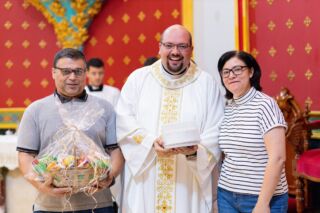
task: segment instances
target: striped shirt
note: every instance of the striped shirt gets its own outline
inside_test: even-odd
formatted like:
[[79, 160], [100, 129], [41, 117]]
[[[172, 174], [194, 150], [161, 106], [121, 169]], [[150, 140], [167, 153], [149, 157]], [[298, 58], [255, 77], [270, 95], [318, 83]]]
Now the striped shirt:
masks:
[[[243, 97], [230, 101], [225, 108], [225, 116], [220, 130], [219, 143], [221, 150], [225, 153], [225, 158], [223, 162], [219, 183], [219, 187], [232, 192], [247, 194], [259, 195], [263, 181], [266, 165], [268, 160], [268, 156], [263, 138], [266, 133], [273, 128], [280, 126], [286, 127], [286, 123], [280, 110], [276, 102], [270, 97], [263, 93], [258, 91], [252, 87]], [[275, 189], [274, 195], [279, 195], [287, 192], [288, 190], [284, 167], [281, 173], [281, 177]]]

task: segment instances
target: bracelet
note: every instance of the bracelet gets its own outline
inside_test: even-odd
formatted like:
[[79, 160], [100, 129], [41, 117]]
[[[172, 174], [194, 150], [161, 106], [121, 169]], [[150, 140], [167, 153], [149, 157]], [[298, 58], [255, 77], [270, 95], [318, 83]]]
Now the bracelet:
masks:
[[187, 160], [195, 160], [197, 157], [197, 150], [195, 153], [188, 155], [186, 155]]
[[116, 181], [115, 182], [115, 177], [113, 175], [112, 180], [112, 181], [108, 187], [110, 188], [110, 187], [114, 185]]

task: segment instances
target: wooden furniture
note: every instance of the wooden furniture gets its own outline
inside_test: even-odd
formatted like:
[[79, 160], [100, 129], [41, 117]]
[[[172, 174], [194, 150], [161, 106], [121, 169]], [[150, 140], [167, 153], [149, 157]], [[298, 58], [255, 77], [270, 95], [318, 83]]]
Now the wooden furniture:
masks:
[[305, 130], [307, 121], [305, 114], [303, 113], [298, 104], [287, 88], [283, 88], [280, 92], [276, 99], [277, 102], [283, 114], [288, 126], [286, 133], [286, 165], [285, 163], [287, 181], [288, 181], [289, 194], [296, 196], [296, 161], [298, 157], [303, 151], [308, 144], [306, 138], [300, 133]]
[[289, 189], [289, 194], [296, 196], [296, 205], [298, 213], [304, 212], [309, 206], [309, 199], [307, 179], [310, 180], [320, 182], [320, 149], [308, 150], [308, 141], [312, 136], [312, 130], [320, 127], [320, 121], [309, 121], [311, 114], [308, 107], [306, 109], [304, 113], [287, 88], [283, 88], [280, 93], [276, 98], [278, 104], [284, 116], [288, 126], [286, 134], [286, 173]]
[[[309, 149], [308, 148], [303, 150], [304, 152], [297, 156], [297, 165], [296, 170], [297, 174], [296, 185], [296, 194], [297, 212], [299, 213], [304, 212], [305, 209], [309, 207], [309, 201], [308, 197], [310, 196], [308, 190], [307, 180], [315, 182], [320, 182], [320, 148], [313, 149]], [[316, 121], [308, 122], [306, 126], [306, 130], [304, 130], [303, 135], [307, 140], [312, 138], [312, 130], [316, 129], [320, 129], [320, 120]]]

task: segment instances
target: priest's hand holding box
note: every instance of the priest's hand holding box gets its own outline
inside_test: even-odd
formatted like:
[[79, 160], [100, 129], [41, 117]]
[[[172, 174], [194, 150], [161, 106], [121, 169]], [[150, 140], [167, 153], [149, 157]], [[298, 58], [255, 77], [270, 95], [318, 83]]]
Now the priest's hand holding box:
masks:
[[180, 123], [175, 123], [164, 125], [162, 127], [162, 135], [163, 145], [165, 149], [176, 148], [188, 147], [198, 145], [200, 142], [200, 132], [197, 126], [192, 122], [178, 122]]

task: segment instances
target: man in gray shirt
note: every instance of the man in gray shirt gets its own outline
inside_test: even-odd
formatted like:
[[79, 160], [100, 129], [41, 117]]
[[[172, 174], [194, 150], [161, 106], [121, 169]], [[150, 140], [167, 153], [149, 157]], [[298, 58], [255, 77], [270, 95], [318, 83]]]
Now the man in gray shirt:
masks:
[[[109, 188], [114, 182], [115, 178], [121, 171], [123, 167], [124, 161], [121, 151], [116, 143], [115, 114], [113, 107], [106, 101], [87, 94], [84, 89], [86, 77], [86, 62], [84, 54], [76, 49], [67, 48], [59, 51], [55, 56], [52, 71], [52, 76], [55, 82], [56, 90], [53, 94], [42, 99], [34, 102], [26, 109], [20, 124], [18, 136], [18, 142], [17, 149], [20, 169], [23, 175], [28, 175], [32, 170], [32, 163], [39, 153], [51, 144], [55, 133], [65, 126], [64, 118], [61, 114], [61, 107], [65, 108], [65, 115], [74, 113], [78, 113], [73, 121], [75, 124], [85, 117], [93, 124], [82, 131], [98, 146], [102, 148], [111, 156], [111, 170], [108, 176], [103, 180], [99, 181], [97, 188], [97, 192], [93, 194], [93, 197], [88, 197], [84, 192], [80, 192], [70, 195], [71, 188], [57, 188], [53, 186], [51, 182], [41, 182], [28, 178], [27, 180], [40, 192], [34, 204], [34, 212], [73, 212], [90, 213], [94, 211], [96, 213], [104, 212], [105, 213], [114, 212], [112, 205], [112, 198]], [[101, 115], [92, 122], [91, 115], [85, 110], [79, 114], [79, 108], [90, 109], [91, 105], [98, 109]], [[68, 205], [66, 205], [66, 197], [68, 197]]]

